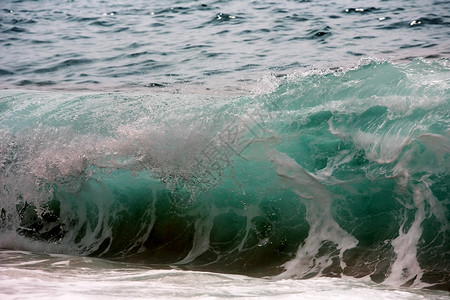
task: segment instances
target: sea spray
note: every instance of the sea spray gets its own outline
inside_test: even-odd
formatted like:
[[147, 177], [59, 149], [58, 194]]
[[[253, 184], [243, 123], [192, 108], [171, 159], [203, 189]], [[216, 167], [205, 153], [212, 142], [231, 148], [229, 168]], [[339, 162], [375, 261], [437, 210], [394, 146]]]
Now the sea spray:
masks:
[[[329, 275], [335, 273], [336, 275], [340, 274], [345, 267], [345, 263], [343, 259], [343, 251], [357, 246], [357, 240], [352, 236], [341, 228], [335, 221], [331, 213], [331, 208], [332, 196], [328, 190], [322, 186], [320, 182], [312, 175], [307, 172], [292, 159], [282, 153], [274, 155], [272, 161], [275, 167], [277, 175], [280, 176], [285, 187], [294, 190], [306, 207], [306, 218], [310, 226], [308, 236], [297, 252], [295, 259], [285, 264], [286, 272], [280, 275], [281, 278], [288, 277], [297, 276], [301, 278], [310, 278], [318, 275], [322, 275], [325, 271]], [[325, 251], [326, 255], [321, 255], [319, 251]]]

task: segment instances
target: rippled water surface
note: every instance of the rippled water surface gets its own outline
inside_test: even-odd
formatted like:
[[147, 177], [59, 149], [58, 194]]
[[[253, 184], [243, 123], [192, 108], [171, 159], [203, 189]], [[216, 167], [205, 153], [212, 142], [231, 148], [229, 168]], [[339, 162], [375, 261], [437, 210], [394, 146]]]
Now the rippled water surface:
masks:
[[2, 54], [0, 58], [0, 84], [7, 87], [39, 87], [65, 89], [131, 88], [160, 87], [187, 83], [223, 89], [229, 85], [231, 89], [248, 88], [248, 80], [254, 80], [269, 72], [280, 73], [312, 68], [352, 66], [362, 58], [401, 59], [416, 57], [438, 58], [450, 56], [450, 5], [448, 1], [327, 1], [323, 0], [309, 1], [158, 1], [89, 1], [85, 0], [63, 1], [21, 1], [3, 0], [0, 5], [0, 42]]

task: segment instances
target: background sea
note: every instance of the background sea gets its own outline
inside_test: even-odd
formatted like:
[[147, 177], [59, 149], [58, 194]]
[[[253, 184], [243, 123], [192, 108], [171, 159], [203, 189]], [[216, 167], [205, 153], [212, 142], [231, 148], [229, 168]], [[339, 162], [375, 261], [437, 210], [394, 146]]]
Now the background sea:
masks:
[[178, 298], [377, 299], [450, 299], [450, 1], [292, 1], [97, 1], [1, 0], [0, 7], [0, 299], [104, 299]]

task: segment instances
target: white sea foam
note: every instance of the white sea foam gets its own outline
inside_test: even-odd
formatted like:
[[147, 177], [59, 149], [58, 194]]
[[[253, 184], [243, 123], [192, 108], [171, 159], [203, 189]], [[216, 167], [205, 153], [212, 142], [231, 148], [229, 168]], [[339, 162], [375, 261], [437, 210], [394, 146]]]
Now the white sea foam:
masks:
[[[51, 299], [117, 299], [126, 297], [126, 299], [220, 299], [224, 298], [243, 299], [346, 299], [391, 299], [395, 300], [408, 299], [445, 299], [450, 297], [448, 293], [401, 288], [393, 288], [388, 286], [347, 279], [325, 278], [315, 278], [307, 280], [295, 280], [291, 279], [277, 280], [247, 277], [247, 276], [175, 270], [158, 270], [110, 262], [97, 259], [84, 261], [80, 258], [74, 257], [57, 258], [48, 256], [46, 266], [35, 260], [36, 266], [32, 265], [32, 260], [28, 266], [5, 266], [5, 257], [0, 264], [0, 296], [2, 300], [23, 299], [47, 299], [51, 295]], [[32, 254], [28, 252], [29, 259], [35, 259]], [[14, 254], [10, 250], [8, 255]]]

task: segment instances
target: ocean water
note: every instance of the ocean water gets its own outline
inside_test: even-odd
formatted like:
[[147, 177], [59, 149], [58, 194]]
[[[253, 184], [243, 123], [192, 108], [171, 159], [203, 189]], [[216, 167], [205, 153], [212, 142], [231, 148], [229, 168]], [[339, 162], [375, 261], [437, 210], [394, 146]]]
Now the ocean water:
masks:
[[4, 0], [0, 5], [0, 299], [46, 299], [50, 293], [55, 299], [179, 298], [380, 299], [450, 299], [450, 3], [446, 1], [335, 1], [165, 1], [45, 1]]

